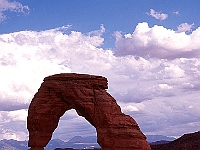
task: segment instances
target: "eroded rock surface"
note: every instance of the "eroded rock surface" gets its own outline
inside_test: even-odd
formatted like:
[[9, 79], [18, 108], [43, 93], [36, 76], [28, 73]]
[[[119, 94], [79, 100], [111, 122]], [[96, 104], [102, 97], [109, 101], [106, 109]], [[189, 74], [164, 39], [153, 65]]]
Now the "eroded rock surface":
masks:
[[57, 128], [59, 119], [66, 111], [71, 109], [75, 109], [78, 115], [82, 116], [96, 128], [97, 136], [99, 145], [101, 146], [103, 150], [150, 150], [150, 146], [146, 141], [146, 137], [144, 136], [135, 120], [129, 116], [122, 113], [120, 106], [116, 102], [116, 101], [110, 94], [106, 92], [107, 87], [107, 79], [104, 77], [84, 74], [66, 73], [64, 74], [59, 74], [50, 76], [45, 78], [38, 91], [35, 95], [29, 107], [27, 122], [27, 126], [29, 133], [29, 142], [28, 144], [31, 150], [43, 150], [51, 138], [54, 131]]
[[185, 134], [179, 138], [171, 142], [164, 144], [157, 144], [159, 145], [152, 144], [151, 146], [152, 150], [200, 150], [200, 131], [193, 133]]

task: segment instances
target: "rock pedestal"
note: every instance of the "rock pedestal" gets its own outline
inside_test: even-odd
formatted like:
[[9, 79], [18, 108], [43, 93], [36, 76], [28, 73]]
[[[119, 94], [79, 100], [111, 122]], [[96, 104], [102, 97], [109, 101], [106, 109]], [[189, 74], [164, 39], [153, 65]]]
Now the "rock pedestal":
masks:
[[60, 117], [68, 110], [75, 109], [78, 115], [82, 116], [92, 125], [96, 128], [98, 142], [103, 150], [150, 150], [150, 146], [146, 141], [146, 137], [144, 136], [135, 120], [129, 116], [121, 112], [121, 108], [116, 102], [116, 101], [110, 94], [106, 92], [107, 87], [107, 79], [104, 77], [84, 74], [66, 73], [64, 74], [59, 74], [50, 76], [45, 78], [38, 91], [35, 95], [29, 107], [28, 114], [27, 122], [27, 126], [29, 133], [29, 140], [28, 144], [31, 150], [43, 150], [44, 148], [50, 140], [55, 129], [57, 128]]

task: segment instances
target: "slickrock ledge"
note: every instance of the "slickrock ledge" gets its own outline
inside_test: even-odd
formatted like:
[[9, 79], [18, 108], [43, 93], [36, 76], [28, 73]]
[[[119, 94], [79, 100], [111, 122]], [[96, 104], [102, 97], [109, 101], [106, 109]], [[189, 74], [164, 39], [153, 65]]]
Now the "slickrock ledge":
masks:
[[65, 73], [53, 75], [45, 78], [38, 91], [35, 95], [29, 107], [27, 121], [27, 126], [29, 133], [29, 140], [28, 144], [31, 150], [44, 150], [44, 148], [50, 140], [55, 129], [57, 128], [60, 117], [68, 110], [75, 109], [78, 115], [82, 116], [92, 125], [96, 128], [98, 142], [103, 150], [149, 150], [151, 149], [144, 136], [135, 120], [131, 117], [121, 112], [121, 108], [116, 102], [116, 100], [104, 89], [108, 89], [107, 81], [106, 77], [85, 74]]

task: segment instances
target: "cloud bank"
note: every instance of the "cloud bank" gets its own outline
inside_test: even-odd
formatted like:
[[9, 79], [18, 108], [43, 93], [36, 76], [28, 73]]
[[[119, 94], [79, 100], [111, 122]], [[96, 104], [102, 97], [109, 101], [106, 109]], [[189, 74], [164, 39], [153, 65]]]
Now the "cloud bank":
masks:
[[24, 13], [28, 13], [30, 10], [28, 6], [24, 6], [20, 3], [15, 1], [13, 2], [8, 1], [10, 0], [0, 0], [0, 23], [6, 19], [7, 19], [7, 17], [4, 13], [7, 11], [15, 12]]
[[[52, 74], [73, 72], [95, 74], [107, 77], [109, 82], [109, 87], [108, 91], [117, 101], [121, 107], [123, 112], [132, 116], [139, 124], [142, 130], [146, 134], [160, 134], [172, 136], [178, 136], [191, 131], [191, 132], [199, 130], [200, 125], [199, 118], [200, 114], [199, 110], [200, 104], [199, 100], [200, 80], [200, 60], [199, 55], [200, 45], [198, 41], [200, 34], [199, 27], [190, 34], [180, 33], [166, 28], [162, 26], [156, 26], [150, 27], [144, 22], [137, 25], [133, 33], [123, 35], [119, 32], [115, 32], [116, 42], [116, 49], [103, 49], [102, 47], [104, 40], [101, 35], [106, 31], [102, 24], [100, 29], [86, 34], [76, 31], [71, 31], [67, 35], [68, 26], [39, 32], [33, 31], [23, 31], [7, 34], [0, 35], [0, 72], [1, 76], [0, 81], [0, 138], [12, 138], [20, 140], [27, 139], [26, 118], [28, 105], [40, 86], [44, 77]], [[66, 140], [76, 135], [88, 135], [95, 134], [95, 129], [73, 111], [69, 111], [61, 119], [59, 127], [54, 134], [54, 138], [58, 138]]]
[[189, 31], [190, 31], [193, 26], [193, 23], [192, 25], [186, 24], [185, 23], [178, 26], [178, 30], [176, 31], [169, 29], [167, 29], [162, 26], [155, 25], [151, 29], [148, 25], [148, 23], [144, 22], [143, 23], [139, 23], [132, 34], [126, 34], [123, 36], [120, 32], [116, 32], [115, 34], [116, 40], [116, 48], [115, 55], [119, 56], [123, 56], [132, 55], [147, 58], [171, 59], [182, 58], [190, 58], [199, 57], [200, 52], [199, 54], [200, 43], [198, 42], [200, 37], [200, 29], [199, 27], [189, 35], [184, 32]]

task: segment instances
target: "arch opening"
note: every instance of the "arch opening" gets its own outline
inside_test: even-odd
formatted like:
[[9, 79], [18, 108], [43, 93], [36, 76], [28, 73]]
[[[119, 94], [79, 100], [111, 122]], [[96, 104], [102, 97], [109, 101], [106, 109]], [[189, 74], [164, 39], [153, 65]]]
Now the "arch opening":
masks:
[[[95, 136], [97, 135], [96, 130], [96, 128], [89, 123], [84, 117], [78, 115], [75, 109], [71, 109], [67, 111], [66, 111], [64, 115], [61, 117], [60, 118], [58, 125], [58, 126], [54, 132], [52, 138], [53, 139], [58, 138], [64, 140], [62, 141], [67, 141], [74, 137], [75, 136], [80, 136], [84, 137], [89, 136]], [[59, 134], [64, 134], [61, 136], [59, 136]]]
[[[100, 148], [100, 146], [101, 145], [97, 144], [97, 137], [96, 128], [89, 123], [84, 117], [78, 115], [75, 109], [71, 109], [67, 111], [66, 111], [64, 115], [61, 117], [60, 118], [58, 125], [58, 126], [55, 130], [52, 136], [52, 139], [59, 139], [66, 143], [60, 148], [68, 148], [81, 149], [93, 147], [94, 148]], [[45, 146], [48, 147], [48, 146], [49, 145]]]

